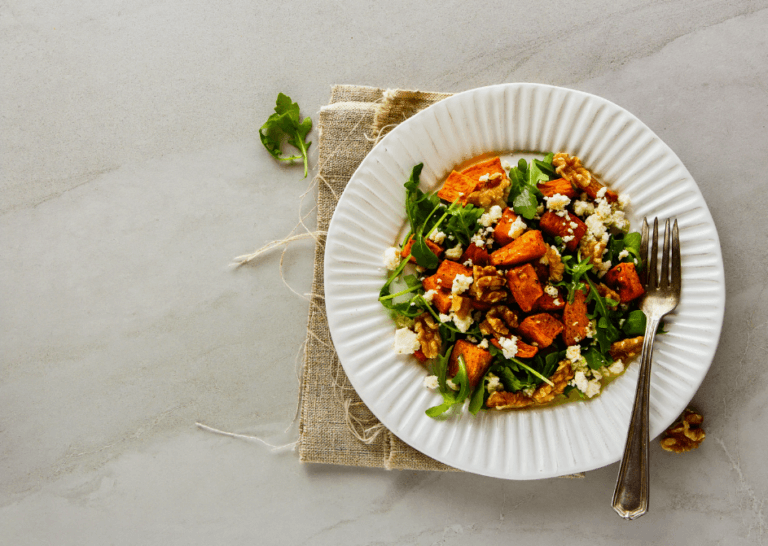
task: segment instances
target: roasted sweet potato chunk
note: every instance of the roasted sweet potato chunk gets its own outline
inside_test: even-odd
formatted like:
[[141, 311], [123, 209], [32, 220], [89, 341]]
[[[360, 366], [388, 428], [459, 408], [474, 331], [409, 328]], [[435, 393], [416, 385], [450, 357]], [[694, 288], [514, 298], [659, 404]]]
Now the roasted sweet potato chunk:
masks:
[[556, 194], [560, 194], [568, 197], [572, 199], [578, 196], [577, 190], [573, 187], [569, 181], [563, 178], [540, 183], [537, 186], [543, 195], [550, 198]]
[[543, 311], [558, 311], [564, 309], [566, 300], [565, 294], [562, 290], [558, 289], [558, 295], [554, 297], [545, 292], [536, 302], [534, 306], [534, 310]]
[[548, 248], [543, 239], [541, 232], [537, 230], [529, 230], [509, 244], [494, 252], [491, 256], [491, 264], [495, 266], [504, 265], [508, 266], [521, 264], [532, 260], [541, 258], [546, 252]]
[[535, 303], [544, 293], [535, 270], [531, 264], [524, 264], [508, 271], [506, 275], [507, 284], [517, 304], [523, 312], [530, 312], [533, 308]]
[[586, 225], [577, 217], [573, 214], [568, 214], [564, 217], [559, 216], [553, 212], [549, 211], [541, 216], [540, 225], [541, 230], [553, 237], [558, 236], [562, 238], [566, 241], [566, 248], [571, 252], [575, 251], [578, 246], [581, 239], [587, 231]]
[[587, 316], [586, 293], [581, 290], [575, 290], [573, 302], [565, 304], [563, 315], [564, 328], [563, 333], [563, 340], [567, 346], [575, 345], [585, 338], [589, 327], [589, 320]]
[[509, 235], [510, 229], [517, 219], [519, 217], [510, 206], [504, 210], [501, 218], [496, 225], [493, 235], [496, 242], [501, 245], [506, 245], [510, 243], [515, 239]]
[[[582, 189], [593, 200], [597, 199], [597, 195], [604, 186], [600, 183], [593, 177], [588, 185]], [[613, 191], [607, 188], [604, 197], [607, 201], [611, 203], [616, 202], [618, 198], [618, 194]]]
[[506, 173], [501, 164], [501, 161], [499, 157], [495, 157], [469, 166], [461, 171], [462, 174], [471, 178], [477, 181], [483, 176], [487, 174], [491, 176], [498, 172], [502, 177], [506, 177]]
[[493, 357], [490, 352], [464, 340], [458, 340], [453, 348], [449, 362], [448, 375], [453, 378], [459, 370], [458, 361], [459, 356], [463, 356], [465, 361], [470, 385], [473, 389], [476, 386], [487, 370], [491, 363]]
[[[439, 257], [443, 254], [443, 248], [432, 241], [426, 238], [426, 244], [435, 255]], [[414, 243], [413, 235], [411, 236], [402, 248], [401, 255], [403, 258], [409, 254]], [[417, 263], [415, 257], [411, 256], [409, 261], [413, 263]]]
[[[538, 348], [534, 346], [528, 344], [518, 338], [517, 343], [517, 348], [518, 350], [515, 356], [517, 358], [532, 358], [538, 353]], [[491, 340], [491, 344], [500, 350], [502, 350], [501, 344], [495, 339]]]
[[453, 170], [445, 182], [442, 188], [438, 191], [437, 195], [443, 200], [452, 203], [456, 201], [465, 205], [470, 194], [475, 191], [480, 184], [479, 180]]
[[437, 308], [440, 313], [448, 314], [452, 306], [451, 289], [449, 284], [447, 289], [441, 288], [442, 283], [437, 282], [439, 277], [437, 275], [433, 275], [421, 281], [425, 291], [434, 290], [435, 294], [432, 299], [432, 304]]
[[628, 262], [626, 263], [621, 263], [613, 267], [605, 276], [605, 280], [608, 285], [618, 291], [621, 299], [621, 303], [627, 303], [643, 295], [645, 291], [642, 285], [635, 267], [634, 263]]
[[421, 349], [417, 349], [413, 354], [414, 357], [421, 363], [425, 363], [428, 359], [424, 353]]
[[444, 260], [437, 269], [436, 275], [441, 282], [439, 283], [441, 287], [450, 291], [454, 280], [457, 275], [460, 274], [471, 277], [473, 276], [472, 269], [456, 262], [448, 260]]
[[541, 314], [532, 315], [524, 319], [518, 328], [518, 332], [523, 336], [537, 344], [539, 348], [543, 348], [548, 347], [563, 330], [563, 324], [556, 318], [548, 313], [539, 313]]
[[490, 256], [484, 248], [478, 247], [475, 243], [471, 243], [464, 252], [459, 261], [462, 264], [471, 259], [473, 265], [486, 266], [490, 264]]

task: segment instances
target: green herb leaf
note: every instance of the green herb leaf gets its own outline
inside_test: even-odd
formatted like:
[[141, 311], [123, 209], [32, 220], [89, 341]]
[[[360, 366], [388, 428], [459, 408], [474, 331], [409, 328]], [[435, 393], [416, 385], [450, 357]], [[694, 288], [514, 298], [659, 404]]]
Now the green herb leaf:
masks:
[[582, 355], [591, 369], [597, 370], [604, 366], [609, 366], [613, 360], [609, 354], [604, 354], [594, 346], [582, 351]]
[[622, 331], [628, 336], [637, 336], [644, 335], [647, 321], [645, 314], [642, 310], [635, 310], [630, 312], [622, 326]]
[[437, 406], [431, 407], [425, 411], [426, 415], [432, 418], [439, 419], [443, 419], [448, 417], [447, 412], [455, 407], [461, 406], [471, 394], [471, 390], [465, 361], [462, 355], [458, 357], [458, 371], [456, 375], [453, 379], [454, 383], [460, 386], [458, 393], [447, 387], [446, 381], [447, 365], [452, 347], [446, 354], [444, 358], [440, 359], [441, 372], [438, 376], [438, 381], [440, 392], [443, 397], [443, 403]]
[[441, 229], [448, 235], [453, 235], [456, 240], [464, 246], [468, 246], [472, 237], [477, 230], [477, 221], [484, 212], [484, 209], [470, 204], [463, 206], [457, 203], [448, 208], [449, 214], [446, 222]]
[[[306, 142], [306, 138], [312, 127], [312, 122], [309, 116], [301, 120], [299, 105], [295, 103], [285, 94], [279, 93], [276, 102], [275, 111], [262, 126], [259, 131], [261, 142], [272, 156], [281, 161], [290, 161], [303, 159], [304, 167], [304, 178], [308, 176], [308, 160], [307, 151], [312, 142]], [[299, 150], [301, 155], [283, 156], [282, 147], [284, 141]]]
[[538, 205], [538, 200], [529, 187], [525, 186], [521, 190], [519, 194], [513, 199], [513, 211], [528, 220], [534, 219]]

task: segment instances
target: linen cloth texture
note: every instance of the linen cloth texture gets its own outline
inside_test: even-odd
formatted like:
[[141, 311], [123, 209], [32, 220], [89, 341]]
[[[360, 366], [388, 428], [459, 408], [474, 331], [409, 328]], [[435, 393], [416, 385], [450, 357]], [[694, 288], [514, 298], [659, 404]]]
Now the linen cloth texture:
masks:
[[[344, 372], [332, 343], [325, 310], [324, 291], [324, 263], [325, 237], [319, 237], [315, 249], [314, 266], [301, 392], [301, 406], [298, 444], [300, 461], [307, 462], [406, 470], [457, 471], [425, 455], [399, 439], [379, 422], [357, 395]], [[337, 203], [351, 176], [378, 140], [400, 123], [421, 110], [449, 96], [443, 93], [385, 89], [337, 84], [332, 90], [330, 103], [321, 109], [319, 119], [317, 223], [318, 232], [326, 232]]]

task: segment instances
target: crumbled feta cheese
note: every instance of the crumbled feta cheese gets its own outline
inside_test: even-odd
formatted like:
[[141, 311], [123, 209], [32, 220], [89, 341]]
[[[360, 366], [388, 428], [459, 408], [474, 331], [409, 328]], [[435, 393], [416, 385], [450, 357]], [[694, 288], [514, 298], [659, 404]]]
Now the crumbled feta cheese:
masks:
[[539, 204], [536, 209], [536, 214], [539, 215], [543, 214], [545, 209], [545, 208], [544, 204]]
[[623, 360], [616, 360], [608, 367], [608, 371], [613, 375], [617, 375], [622, 373], [624, 371], [625, 367], [622, 361]]
[[478, 345], [479, 348], [487, 349], [489, 345], [488, 340], [485, 338], [484, 337]]
[[572, 362], [577, 362], [581, 357], [581, 347], [578, 345], [572, 345], [567, 348], [566, 353], [566, 358]]
[[489, 180], [490, 176], [490, 173], [487, 173], [479, 177], [479, 181], [481, 182], [485, 182]]
[[631, 200], [630, 196], [627, 194], [620, 194], [618, 198], [618, 204], [621, 209], [622, 209], [626, 207], [630, 204]]
[[586, 393], [589, 385], [589, 381], [583, 371], [580, 370], [575, 372], [574, 377], [570, 383], [582, 392]]
[[523, 395], [529, 397], [533, 396], [536, 387], [530, 386], [523, 389], [522, 390]]
[[481, 232], [474, 234], [471, 239], [471, 242], [475, 244], [477, 247], [482, 248], [485, 246], [486, 242]]
[[508, 234], [508, 236], [514, 239], [518, 238], [524, 232], [527, 226], [520, 215], [515, 220], [511, 225]]
[[473, 267], [473, 262], [470, 258], [463, 263], [463, 265], [466, 267]]
[[509, 359], [515, 357], [518, 351], [517, 341], [517, 337], [513, 336], [510, 338], [500, 337], [498, 341], [502, 348], [502, 352], [504, 357]]
[[558, 289], [555, 287], [551, 285], [547, 285], [544, 289], [545, 293], [554, 298], [558, 297], [559, 293]]
[[467, 340], [473, 343], [477, 343], [477, 339], [475, 337], [471, 336], [467, 336]]
[[625, 249], [618, 254], [618, 259], [621, 260], [629, 256], [629, 252]]
[[552, 303], [553, 303], [553, 305], [557, 306], [561, 305], [562, 302], [558, 299], [560, 298], [555, 298]]
[[610, 219], [612, 212], [612, 208], [606, 199], [601, 199], [598, 201], [598, 205], [594, 213], [604, 222]]
[[500, 206], [494, 205], [486, 212], [479, 217], [478, 222], [481, 226], [488, 227], [496, 223], [501, 219], [502, 215], [502, 210]]
[[455, 246], [445, 251], [445, 257], [449, 259], [458, 260], [463, 253], [463, 249], [460, 243]]
[[595, 396], [600, 393], [602, 385], [599, 379], [593, 379], [588, 382], [587, 388], [584, 392], [589, 399]]
[[502, 386], [499, 377], [492, 373], [488, 373], [486, 377], [487, 377], [488, 381], [486, 385], [486, 389], [489, 394], [498, 391], [502, 389]]
[[438, 379], [436, 375], [431, 375], [425, 377], [423, 381], [423, 386], [429, 389], [434, 390], [438, 388], [439, 384]]
[[442, 244], [445, 239], [446, 235], [444, 232], [440, 231], [434, 231], [429, 235], [429, 239], [436, 243], [437, 244]]
[[401, 328], [396, 330], [394, 344], [396, 353], [401, 354], [412, 354], [421, 347], [417, 334], [408, 328]]
[[400, 250], [395, 247], [389, 247], [384, 253], [384, 263], [385, 267], [389, 270], [395, 270], [400, 265], [401, 261], [401, 257]]
[[562, 211], [572, 201], [568, 197], [558, 193], [550, 197], [544, 197], [547, 204], [547, 209], [554, 211]]
[[509, 171], [512, 167], [512, 165], [506, 160], [502, 160], [501, 163], [502, 167], [505, 171]]
[[606, 187], [602, 187], [597, 193], [596, 195], [596, 199], [602, 199], [605, 195], [607, 191], [607, 189]]
[[571, 230], [578, 228], [578, 224], [575, 222], [570, 222], [569, 226]]
[[494, 228], [493, 227], [489, 227], [484, 229], [484, 235], [488, 236], [492, 234], [494, 232]]
[[606, 233], [606, 229], [604, 224], [601, 218], [597, 214], [593, 214], [588, 217], [585, 221], [587, 227], [589, 232], [596, 238], [600, 238]]
[[568, 235], [564, 237], [562, 237], [562, 241], [565, 243], [567, 243], [573, 240], [576, 237], [573, 235]]
[[586, 201], [576, 200], [573, 205], [573, 210], [576, 215], [582, 217], [593, 214], [595, 210], [594, 205], [591, 203]]
[[455, 296], [464, 292], [469, 288], [473, 281], [473, 276], [469, 276], [461, 274], [457, 274], [454, 278], [451, 291]]
[[428, 303], [432, 303], [434, 297], [437, 293], [436, 291], [431, 289], [431, 290], [426, 291], [424, 295], [423, 296], [424, 300], [428, 302]]
[[446, 381], [446, 385], [451, 389], [455, 391], [461, 390], [460, 389], [460, 387], [450, 379], [447, 379]]
[[422, 273], [427, 270], [426, 269], [426, 268], [417, 264], [415, 267], [418, 273]]
[[441, 323], [446, 323], [451, 321], [452, 320], [450, 316], [442, 313], [439, 314], [439, 319]]
[[453, 311], [450, 315], [455, 325], [460, 332], [465, 333], [473, 323], [473, 319], [472, 316], [468, 314], [465, 319], [459, 318]]
[[610, 219], [610, 224], [622, 231], [626, 232], [629, 228], [629, 223], [625, 216], [625, 213], [622, 211], [615, 211]]
[[611, 261], [603, 261], [597, 268], [597, 274], [599, 278], [601, 278], [610, 270], [611, 266]]

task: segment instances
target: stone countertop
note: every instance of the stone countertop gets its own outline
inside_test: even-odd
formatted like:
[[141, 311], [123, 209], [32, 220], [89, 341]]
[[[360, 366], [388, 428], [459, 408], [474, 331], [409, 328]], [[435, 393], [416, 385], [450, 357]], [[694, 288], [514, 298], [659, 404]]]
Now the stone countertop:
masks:
[[[768, 376], [763, 354], [767, 344], [766, 247], [756, 236], [766, 231], [766, 179], [762, 159], [768, 146], [768, 1], [587, 2], [567, 8], [553, 2], [417, 3], [316, 2], [85, 2], [57, 5], [11, 0], [0, 5], [0, 154], [0, 328], [0, 542], [7, 544], [463, 544], [516, 543], [585, 545], [622, 544], [761, 544], [768, 541], [765, 424]], [[298, 201], [309, 186], [299, 167], [279, 164], [262, 149], [257, 132], [282, 90], [315, 119], [335, 83], [456, 92], [485, 85], [521, 80], [561, 85], [601, 95], [635, 113], [678, 154], [701, 188], [718, 228], [725, 262], [727, 305], [719, 351], [693, 403], [704, 413], [707, 439], [699, 450], [679, 457], [652, 447], [651, 512], [635, 523], [622, 522], [609, 507], [618, 464], [590, 472], [585, 480], [503, 481], [466, 474], [403, 472], [299, 464], [295, 451], [273, 451], [258, 442], [215, 435], [196, 428], [198, 422], [282, 445], [296, 440], [297, 361], [306, 328], [308, 303], [282, 283], [277, 251], [252, 268], [228, 269], [230, 259], [288, 234], [298, 221]], [[301, 295], [309, 291], [313, 246], [306, 240], [288, 248], [283, 266], [286, 283]], [[309, 165], [316, 167], [316, 131]]]

